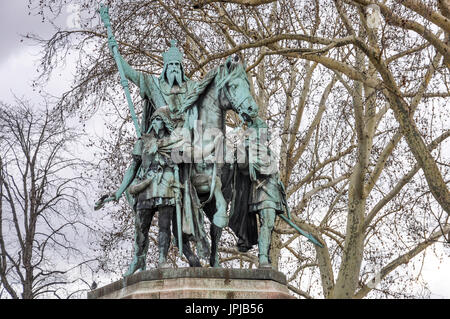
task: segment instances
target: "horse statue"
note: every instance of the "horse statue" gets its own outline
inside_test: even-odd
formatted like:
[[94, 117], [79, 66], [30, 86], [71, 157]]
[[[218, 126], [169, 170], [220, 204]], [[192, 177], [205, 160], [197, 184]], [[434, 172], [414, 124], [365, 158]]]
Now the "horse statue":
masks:
[[[182, 67], [182, 54], [176, 46], [176, 40], [171, 41], [171, 47], [163, 54], [164, 68], [159, 78], [134, 70], [120, 55], [117, 42], [114, 37], [107, 7], [101, 4], [99, 12], [108, 34], [108, 45], [117, 65], [130, 112], [138, 139], [133, 150], [133, 162], [129, 167], [118, 190], [114, 194], [102, 196], [95, 204], [96, 210], [101, 208], [106, 202], [117, 201], [124, 192], [132, 209], [136, 214], [136, 201], [129, 191], [134, 187], [138, 196], [152, 180], [154, 185], [152, 189], [159, 190], [159, 179], [153, 182], [154, 174], [139, 182], [137, 177], [142, 171], [141, 165], [143, 156], [151, 155], [161, 151], [159, 163], [145, 162], [144, 175], [151, 169], [159, 169], [165, 165], [173, 170], [173, 178], [168, 179], [168, 191], [173, 192], [174, 203], [162, 195], [156, 199], [148, 193], [149, 203], [141, 201], [141, 209], [149, 209], [153, 212], [155, 208], [175, 206], [176, 216], [171, 224], [180, 253], [186, 256], [191, 267], [202, 266], [190, 247], [189, 241], [195, 241], [203, 258], [208, 254], [211, 267], [219, 267], [218, 248], [223, 228], [229, 224], [228, 207], [231, 201], [236, 204], [236, 177], [238, 173], [233, 151], [232, 160], [226, 162], [224, 157], [227, 153], [225, 140], [226, 132], [225, 120], [227, 111], [234, 110], [243, 121], [253, 125], [258, 113], [258, 106], [251, 95], [250, 84], [244, 67], [239, 61], [239, 57], [229, 58], [225, 62], [208, 73], [203, 80], [196, 82], [187, 78]], [[255, 231], [245, 232], [240, 231], [253, 223], [247, 223], [245, 209], [236, 213], [235, 205], [231, 205], [232, 219], [229, 226], [238, 235], [240, 247], [246, 250], [255, 242], [254, 238], [248, 238], [247, 233], [252, 235]], [[161, 121], [171, 133], [164, 147], [159, 139], [154, 143], [145, 143], [153, 126], [151, 122], [153, 113], [167, 106], [170, 120], [154, 118], [156, 134]], [[138, 86], [144, 101], [141, 125], [139, 125], [128, 85], [128, 79]], [[178, 140], [171, 140], [173, 133], [180, 123], [184, 129], [182, 135], [187, 132], [189, 151], [185, 152], [183, 147], [183, 159], [188, 161], [176, 161]], [[206, 234], [203, 227], [204, 215], [211, 221], [210, 231], [211, 245], [207, 244]], [[145, 262], [137, 262], [136, 257], [127, 273], [131, 274], [138, 269], [145, 269]], [[285, 220], [300, 232], [290, 220]], [[146, 251], [146, 243], [141, 250]], [[146, 252], [140, 258], [145, 259]]]
[[[185, 171], [184, 186], [185, 190], [184, 205], [189, 206], [190, 197], [185, 191], [192, 190], [196, 192], [203, 212], [211, 222], [210, 235], [211, 239], [210, 262], [211, 267], [219, 267], [219, 260], [218, 249], [222, 230], [228, 223], [227, 209], [232, 196], [230, 189], [232, 176], [229, 163], [224, 157], [226, 150], [225, 136], [226, 132], [225, 120], [227, 110], [234, 110], [244, 122], [257, 117], [258, 107], [251, 94], [249, 81], [243, 65], [239, 60], [238, 55], [233, 58], [228, 58], [225, 63], [210, 71], [200, 83], [198, 88], [192, 95], [188, 96], [180, 112], [185, 113], [185, 128], [189, 128], [194, 146], [201, 145], [201, 147], [193, 149], [192, 163], [185, 163]], [[192, 251], [184, 248], [183, 253], [190, 261]], [[195, 152], [199, 148], [202, 152]], [[190, 180], [192, 186], [188, 185]]]

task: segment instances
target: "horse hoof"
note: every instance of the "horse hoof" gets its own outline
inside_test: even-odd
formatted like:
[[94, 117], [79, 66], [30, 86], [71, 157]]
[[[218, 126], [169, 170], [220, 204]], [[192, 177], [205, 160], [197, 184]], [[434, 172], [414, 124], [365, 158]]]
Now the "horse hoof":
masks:
[[228, 218], [225, 213], [225, 215], [224, 215], [217, 213], [216, 213], [213, 218], [213, 222], [217, 227], [222, 228], [226, 227], [228, 224]]
[[260, 263], [258, 267], [258, 269], [273, 269], [272, 265], [269, 263]]
[[169, 263], [165, 262], [161, 262], [158, 264], [158, 268], [160, 269], [171, 268], [171, 265]]
[[202, 266], [199, 260], [197, 259], [199, 258], [194, 258], [196, 259], [188, 259], [189, 265], [191, 267], [202, 267]]
[[220, 264], [219, 260], [215, 258], [211, 258], [209, 264], [211, 268], [222, 268], [222, 266]]

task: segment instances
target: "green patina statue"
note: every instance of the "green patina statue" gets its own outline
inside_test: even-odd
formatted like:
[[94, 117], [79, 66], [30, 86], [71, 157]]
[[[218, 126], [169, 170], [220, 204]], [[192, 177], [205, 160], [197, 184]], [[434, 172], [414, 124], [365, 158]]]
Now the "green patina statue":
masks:
[[[270, 268], [269, 250], [276, 216], [285, 213], [287, 206], [285, 200], [284, 187], [279, 178], [276, 158], [273, 155], [268, 145], [267, 134], [267, 125], [259, 118], [254, 118], [248, 125], [248, 130], [242, 133], [237, 145], [243, 145], [242, 149], [237, 146], [237, 152], [243, 153], [237, 161], [236, 184], [242, 190], [236, 195], [232, 205], [233, 213], [230, 226], [238, 236], [238, 249], [244, 252], [249, 250], [254, 244], [258, 244], [260, 268]], [[260, 220], [259, 232], [257, 232], [256, 215], [258, 215]]]
[[[301, 229], [291, 221], [290, 211], [287, 202], [285, 188], [279, 176], [277, 163], [278, 161], [269, 147], [269, 135], [267, 126], [261, 118], [257, 117], [247, 123], [248, 129], [240, 133], [237, 141], [236, 156], [235, 182], [234, 187], [236, 191], [232, 201], [231, 210], [230, 228], [234, 231], [238, 238], [237, 246], [239, 251], [244, 252], [248, 251], [253, 245], [257, 244], [259, 253], [259, 268], [272, 268], [269, 255], [272, 233], [277, 215], [316, 245], [323, 248], [323, 246], [315, 237]], [[260, 221], [259, 232], [256, 221], [257, 214]]]
[[[185, 76], [184, 70], [182, 64], [182, 54], [176, 46], [176, 40], [171, 40], [171, 46], [167, 52], [163, 53], [163, 58], [164, 66], [161, 75], [157, 77], [134, 70], [119, 53], [119, 58], [123, 67], [124, 73], [127, 78], [139, 87], [141, 96], [145, 101], [142, 118], [141, 126], [144, 131], [147, 127], [149, 118], [155, 109], [168, 105], [172, 118], [182, 125], [184, 122], [185, 114], [181, 112], [182, 104], [186, 99], [187, 94], [196, 90], [197, 83], [189, 79]], [[110, 49], [117, 45], [113, 38], [109, 40]]]
[[[100, 13], [108, 32], [108, 44], [117, 64], [138, 139], [133, 150], [133, 161], [125, 173], [119, 189], [112, 195], [102, 197], [96, 204], [95, 210], [101, 208], [106, 202], [117, 201], [124, 193], [135, 214], [135, 251], [133, 261], [125, 276], [145, 268], [145, 261], [148, 248], [148, 231], [154, 214], [158, 210], [159, 240], [159, 267], [167, 267], [167, 254], [170, 243], [170, 224], [180, 253], [185, 255], [191, 267], [201, 266], [199, 259], [191, 250], [189, 241], [195, 242], [200, 257], [205, 258], [209, 255], [209, 262], [212, 267], [219, 267], [218, 247], [223, 227], [228, 225], [239, 236], [238, 249], [245, 251], [258, 242], [260, 267], [270, 267], [269, 252], [271, 235], [277, 214], [317, 245], [321, 245], [317, 240], [297, 227], [290, 219], [283, 185], [273, 170], [276, 165], [267, 146], [259, 137], [254, 141], [248, 141], [240, 146], [247, 145], [248, 161], [240, 164], [233, 155], [231, 162], [227, 162], [225, 139], [226, 133], [225, 120], [227, 110], [234, 110], [249, 128], [257, 131], [268, 128], [262, 120], [257, 117], [258, 107], [251, 94], [250, 85], [245, 69], [237, 57], [228, 59], [225, 63], [212, 70], [199, 82], [186, 78], [182, 64], [182, 54], [173, 39], [168, 50], [163, 55], [164, 67], [159, 77], [134, 70], [119, 53], [117, 43], [113, 36], [107, 8], [101, 5]], [[138, 86], [144, 102], [139, 124], [129, 92], [128, 80]], [[204, 228], [204, 215], [211, 221], [209, 245]], [[258, 235], [255, 219], [256, 214], [260, 215], [261, 227]], [[231, 201], [231, 211], [229, 217], [226, 210]]]
[[269, 251], [276, 214], [283, 214], [285, 210], [284, 204], [284, 186], [279, 178], [276, 159], [267, 144], [267, 140], [262, 142], [260, 136], [261, 131], [267, 132], [267, 127], [263, 121], [258, 118], [249, 125], [249, 129], [256, 128], [257, 135], [255, 140], [248, 144], [249, 159], [248, 170], [251, 182], [249, 205], [249, 213], [255, 213], [259, 214], [260, 220], [260, 228], [258, 238], [259, 262], [259, 266], [263, 268], [270, 267], [269, 256]]
[[[178, 239], [180, 220], [179, 216], [181, 202], [180, 198], [181, 194], [180, 190], [181, 186], [178, 175], [178, 167], [171, 159], [171, 150], [182, 142], [181, 138], [177, 139], [172, 133], [175, 127], [175, 122], [171, 119], [169, 107], [163, 107], [156, 110], [151, 117], [149, 127], [135, 145], [133, 152], [132, 178], [125, 178], [120, 188], [114, 195], [117, 200], [126, 189], [135, 198], [134, 211], [136, 212], [135, 219], [135, 253], [133, 261], [126, 275], [130, 275], [139, 269], [145, 269], [146, 257], [149, 242], [148, 233], [153, 216], [158, 210], [158, 218], [159, 234], [158, 238], [159, 248], [159, 267], [167, 267], [167, 255], [170, 243], [170, 225], [172, 220], [174, 237]], [[188, 263], [192, 266], [201, 266], [200, 262], [193, 253]], [[190, 250], [189, 245], [184, 245], [183, 250]]]

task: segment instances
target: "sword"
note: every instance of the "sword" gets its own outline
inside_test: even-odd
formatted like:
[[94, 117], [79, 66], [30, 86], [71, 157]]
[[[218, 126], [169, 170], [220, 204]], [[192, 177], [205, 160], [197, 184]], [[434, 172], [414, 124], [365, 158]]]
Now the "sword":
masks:
[[287, 203], [286, 196], [285, 188], [283, 183], [279, 180], [278, 179], [278, 183], [281, 189], [280, 189], [282, 193], [282, 201], [286, 211], [287, 215], [287, 217], [283, 215], [284, 214], [279, 215], [282, 219], [292, 227], [298, 232], [305, 237], [314, 244], [322, 248], [324, 247], [314, 236], [309, 233], [304, 231], [298, 227], [295, 223], [292, 222], [291, 218], [290, 209]]
[[174, 173], [175, 181], [176, 185], [174, 191], [175, 195], [176, 211], [177, 229], [178, 239], [178, 247], [180, 256], [181, 258], [183, 256], [182, 239], [181, 214], [181, 194], [180, 189], [181, 187], [179, 175], [179, 169], [178, 165], [175, 165], [174, 169]]
[[292, 227], [298, 232], [305, 237], [314, 244], [322, 248], [324, 247], [314, 236], [309, 233], [304, 231], [301, 229], [288, 218], [282, 214], [278, 215], [287, 223]]
[[109, 14], [109, 8], [103, 4], [100, 4], [99, 12], [102, 20], [107, 30], [108, 37], [108, 41], [113, 43], [112, 48], [112, 52], [118, 68], [121, 80], [121, 84], [125, 92], [125, 95], [127, 100], [131, 115], [136, 131], [137, 137], [140, 138], [141, 136], [141, 132], [137, 117], [136, 115], [129, 88], [128, 80], [126, 79], [122, 64], [120, 59], [119, 54], [117, 43], [113, 34]]

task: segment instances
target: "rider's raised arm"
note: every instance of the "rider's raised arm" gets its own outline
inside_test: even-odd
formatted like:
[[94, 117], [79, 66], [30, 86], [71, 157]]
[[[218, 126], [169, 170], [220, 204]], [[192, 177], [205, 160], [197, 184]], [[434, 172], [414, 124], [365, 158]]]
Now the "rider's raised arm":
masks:
[[119, 54], [119, 58], [120, 60], [124, 71], [125, 77], [136, 85], [139, 86], [140, 84], [140, 80], [141, 72], [139, 72], [132, 68], [126, 60]]
[[139, 72], [133, 69], [125, 59], [123, 58], [118, 49], [118, 44], [116, 40], [113, 36], [109, 36], [108, 39], [108, 46], [112, 55], [117, 58], [118, 57], [126, 78], [131, 81], [135, 84], [139, 86]]
[[139, 87], [140, 94], [142, 98], [146, 97], [151, 100], [156, 107], [160, 107], [166, 105], [166, 103], [155, 83], [156, 81], [154, 76], [146, 73], [137, 71], [131, 67], [129, 63], [119, 54], [118, 56], [121, 63], [124, 74], [127, 79], [132, 82]]

